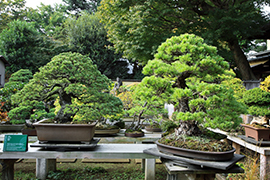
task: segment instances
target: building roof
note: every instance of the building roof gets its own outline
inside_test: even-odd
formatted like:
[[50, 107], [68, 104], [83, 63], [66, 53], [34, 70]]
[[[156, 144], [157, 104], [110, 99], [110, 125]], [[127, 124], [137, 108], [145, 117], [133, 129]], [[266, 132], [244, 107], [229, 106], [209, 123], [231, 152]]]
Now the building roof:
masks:
[[8, 61], [1, 55], [0, 56], [0, 60], [6, 65], [4, 66], [9, 66], [10, 65]]

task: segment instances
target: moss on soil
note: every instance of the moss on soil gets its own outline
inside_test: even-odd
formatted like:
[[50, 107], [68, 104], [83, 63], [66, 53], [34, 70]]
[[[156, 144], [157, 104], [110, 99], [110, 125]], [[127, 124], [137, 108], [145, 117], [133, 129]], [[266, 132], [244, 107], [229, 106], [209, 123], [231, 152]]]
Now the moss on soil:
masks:
[[177, 136], [173, 133], [166, 136], [157, 141], [159, 142], [159, 143], [171, 146], [188, 149], [196, 150], [200, 151], [219, 152], [223, 152], [228, 151], [233, 149], [233, 148], [226, 140], [222, 140], [222, 138], [226, 137], [224, 135], [216, 134], [216, 135], [206, 130], [205, 129], [200, 136], [187, 136], [181, 135]]

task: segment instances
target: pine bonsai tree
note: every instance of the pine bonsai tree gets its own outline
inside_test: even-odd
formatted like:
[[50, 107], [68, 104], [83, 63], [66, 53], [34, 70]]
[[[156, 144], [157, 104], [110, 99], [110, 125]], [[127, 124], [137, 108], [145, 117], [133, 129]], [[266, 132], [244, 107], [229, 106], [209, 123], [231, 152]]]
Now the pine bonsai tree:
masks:
[[41, 101], [44, 105], [44, 109], [49, 113], [50, 106], [52, 106], [53, 102], [57, 99], [61, 107], [59, 109], [56, 113], [54, 120], [60, 123], [66, 123], [71, 122], [75, 123], [79, 121], [87, 123], [92, 121], [99, 120], [107, 116], [111, 116], [122, 112], [122, 103], [120, 99], [109, 93], [110, 81], [106, 76], [101, 74], [93, 63], [90, 58], [77, 53], [63, 53], [56, 56], [46, 65], [40, 68], [39, 72], [35, 73], [33, 78], [22, 90], [12, 97], [12, 102], [19, 105], [18, 109], [26, 106], [31, 115], [35, 109], [40, 106]]
[[25, 84], [26, 84], [30, 81], [29, 80], [33, 78], [33, 75], [31, 71], [27, 69], [21, 69], [14, 73], [13, 73], [9, 79], [10, 80], [6, 83], [5, 84], [4, 88], [0, 89], [0, 101], [4, 103], [2, 109], [4, 111], [10, 112], [9, 111], [15, 106], [12, 106], [11, 100], [11, 96], [13, 95], [23, 88]]
[[148, 61], [147, 65], [143, 68], [143, 73], [148, 76], [142, 80], [141, 85], [146, 87], [140, 96], [149, 96], [157, 102], [170, 103], [174, 104], [175, 110], [173, 118], [179, 125], [177, 135], [188, 135], [190, 136], [200, 134], [199, 126], [205, 127], [219, 128], [225, 130], [233, 129], [238, 127], [241, 121], [240, 114], [246, 111], [245, 107], [235, 99], [232, 89], [220, 83], [226, 77], [235, 75], [229, 69], [229, 64], [221, 57], [217, 53], [216, 47], [205, 44], [203, 39], [197, 36], [190, 34], [183, 34], [183, 35], [171, 38], [160, 45], [156, 54], [154, 60]]

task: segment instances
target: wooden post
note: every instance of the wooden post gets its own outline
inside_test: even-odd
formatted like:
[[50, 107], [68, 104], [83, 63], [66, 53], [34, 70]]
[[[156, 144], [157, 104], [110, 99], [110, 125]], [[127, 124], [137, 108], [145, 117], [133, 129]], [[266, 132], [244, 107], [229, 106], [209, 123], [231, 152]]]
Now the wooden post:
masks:
[[269, 160], [270, 162], [270, 157], [268, 154], [267, 156], [262, 154], [260, 154], [260, 178], [261, 180], [270, 179], [269, 172], [270, 174], [270, 165]]
[[16, 159], [3, 159], [2, 161], [1, 159], [2, 169], [2, 180], [14, 180], [14, 163], [18, 160]]
[[155, 159], [145, 159], [145, 180], [154, 180], [155, 178]]
[[36, 176], [38, 179], [45, 180], [47, 176], [49, 171], [55, 171], [56, 169], [56, 159], [36, 159]]
[[232, 146], [236, 149], [235, 154], [240, 154], [240, 147], [242, 147], [238, 144], [234, 142], [232, 142]]

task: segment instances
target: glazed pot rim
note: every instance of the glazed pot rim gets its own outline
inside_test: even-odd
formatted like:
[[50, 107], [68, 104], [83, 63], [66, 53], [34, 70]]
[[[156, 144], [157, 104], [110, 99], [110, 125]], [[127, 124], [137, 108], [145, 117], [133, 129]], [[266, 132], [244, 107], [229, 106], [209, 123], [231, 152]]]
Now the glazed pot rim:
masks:
[[263, 128], [264, 127], [260, 128], [254, 127], [248, 124], [241, 124], [242, 127], [243, 125], [243, 127], [257, 130], [262, 130], [269, 131], [270, 129], [270, 128], [265, 127]]
[[62, 124], [48, 123], [42, 123], [48, 119], [43, 119], [35, 123], [33, 123], [33, 126], [68, 126], [66, 127], [71, 126], [94, 126], [98, 123], [96, 122], [94, 122], [90, 124]]

